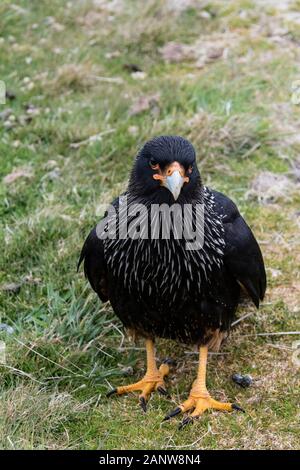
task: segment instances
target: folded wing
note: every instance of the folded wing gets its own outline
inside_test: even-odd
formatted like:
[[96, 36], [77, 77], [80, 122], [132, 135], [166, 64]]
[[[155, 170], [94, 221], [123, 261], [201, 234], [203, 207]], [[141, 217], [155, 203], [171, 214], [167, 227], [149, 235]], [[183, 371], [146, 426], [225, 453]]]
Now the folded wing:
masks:
[[225, 232], [225, 264], [229, 272], [241, 286], [242, 285], [245, 289], [258, 309], [260, 300], [263, 300], [266, 288], [266, 276], [263, 258], [260, 248], [250, 228], [240, 214], [235, 204], [227, 197], [221, 193], [213, 190], [217, 212], [222, 214]]

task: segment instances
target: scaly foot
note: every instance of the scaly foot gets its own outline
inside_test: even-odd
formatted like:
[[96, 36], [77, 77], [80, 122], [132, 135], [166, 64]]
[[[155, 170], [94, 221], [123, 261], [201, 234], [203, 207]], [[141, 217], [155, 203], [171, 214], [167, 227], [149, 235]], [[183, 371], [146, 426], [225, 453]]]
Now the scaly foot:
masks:
[[179, 429], [190, 423], [195, 419], [200, 417], [207, 409], [213, 409], [225, 411], [231, 411], [236, 410], [244, 412], [242, 408], [235, 404], [227, 403], [223, 403], [218, 401], [211, 398], [208, 392], [200, 393], [193, 392], [193, 388], [188, 398], [188, 399], [167, 415], [164, 420], [168, 420], [177, 415], [181, 413], [190, 412], [188, 416], [184, 418], [182, 422], [179, 426]]
[[133, 384], [125, 386], [118, 387], [110, 391], [107, 395], [108, 397], [114, 394], [120, 395], [131, 392], [136, 391], [141, 391], [139, 398], [140, 405], [145, 413], [147, 408], [147, 403], [153, 391], [157, 391], [163, 395], [167, 395], [164, 378], [169, 374], [169, 365], [170, 361], [166, 360], [157, 370], [147, 372], [145, 376], [139, 381]]

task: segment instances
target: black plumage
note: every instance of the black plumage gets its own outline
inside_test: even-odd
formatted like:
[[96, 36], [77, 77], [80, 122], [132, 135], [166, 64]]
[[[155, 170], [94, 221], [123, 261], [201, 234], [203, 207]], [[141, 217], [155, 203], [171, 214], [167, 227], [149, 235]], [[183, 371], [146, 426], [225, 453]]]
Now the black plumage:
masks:
[[[92, 230], [85, 242], [80, 256], [79, 265], [84, 259], [84, 271], [92, 287], [102, 301], [110, 301], [115, 312], [126, 327], [147, 338], [162, 337], [199, 345], [208, 344], [211, 349], [217, 349], [230, 329], [240, 298], [241, 286], [245, 289], [256, 306], [263, 299], [266, 287], [266, 277], [262, 255], [256, 239], [235, 205], [228, 197], [203, 185], [197, 168], [194, 148], [187, 140], [176, 136], [162, 136], [147, 142], [136, 157], [126, 194], [128, 209], [133, 204], [139, 203], [145, 206], [149, 215], [153, 204], [181, 205], [189, 204], [194, 208], [196, 204], [204, 203], [204, 246], [197, 250], [186, 250], [186, 239], [178, 239], [171, 233], [171, 239], [99, 239], [96, 228]], [[176, 201], [171, 191], [152, 177], [158, 167], [160, 171], [177, 161], [188, 175], [189, 181], [183, 185]], [[121, 213], [120, 199], [113, 202], [119, 218]]]

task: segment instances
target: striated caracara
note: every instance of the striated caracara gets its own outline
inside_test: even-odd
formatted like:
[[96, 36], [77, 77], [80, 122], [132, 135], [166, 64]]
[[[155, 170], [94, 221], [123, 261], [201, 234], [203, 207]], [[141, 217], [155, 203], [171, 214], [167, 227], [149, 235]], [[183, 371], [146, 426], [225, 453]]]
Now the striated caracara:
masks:
[[126, 192], [112, 203], [112, 210], [107, 212], [103, 222], [91, 231], [82, 248], [79, 264], [84, 260], [84, 270], [92, 287], [102, 301], [110, 301], [115, 312], [125, 327], [146, 340], [147, 370], [145, 376], [136, 383], [118, 387], [111, 392], [119, 395], [133, 391], [140, 391], [140, 403], [145, 412], [147, 402], [152, 392], [166, 393], [164, 378], [169, 373], [169, 363], [164, 363], [158, 368], [156, 364], [154, 342], [157, 336], [199, 346], [199, 363], [198, 374], [187, 399], [168, 415], [168, 419], [180, 413], [187, 413], [181, 425], [185, 425], [209, 408], [228, 411], [241, 409], [238, 405], [216, 401], [210, 395], [206, 387], [206, 366], [208, 350], [217, 351], [230, 330], [240, 298], [241, 289], [245, 290], [258, 308], [266, 290], [266, 278], [263, 258], [256, 239], [235, 205], [228, 197], [203, 185], [197, 167], [194, 148], [186, 139], [176, 136], [161, 136], [148, 141], [139, 152], [135, 160]]

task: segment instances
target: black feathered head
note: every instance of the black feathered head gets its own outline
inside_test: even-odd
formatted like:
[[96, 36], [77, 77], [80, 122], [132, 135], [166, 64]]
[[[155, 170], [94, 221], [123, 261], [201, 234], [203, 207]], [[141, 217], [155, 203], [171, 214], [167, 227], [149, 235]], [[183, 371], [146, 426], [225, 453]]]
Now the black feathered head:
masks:
[[136, 158], [134, 166], [132, 171], [128, 190], [140, 196], [146, 196], [160, 203], [171, 203], [182, 200], [188, 200], [192, 198], [194, 193], [201, 191], [201, 181], [198, 169], [196, 163], [196, 156], [194, 148], [188, 140], [178, 136], [160, 136], [154, 138], [146, 143], [139, 152]]

